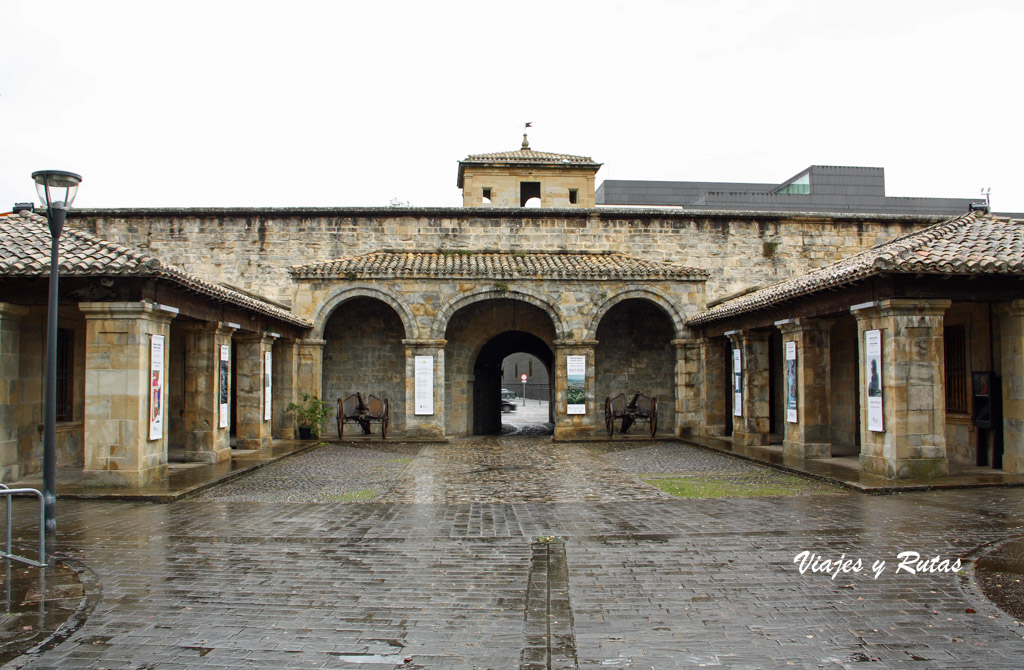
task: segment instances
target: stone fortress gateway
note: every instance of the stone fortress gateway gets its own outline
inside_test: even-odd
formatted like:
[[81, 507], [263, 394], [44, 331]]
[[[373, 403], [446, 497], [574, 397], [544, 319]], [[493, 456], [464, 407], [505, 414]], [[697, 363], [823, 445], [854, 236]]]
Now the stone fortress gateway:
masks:
[[[68, 222], [89, 246], [61, 294], [67, 368], [60, 464], [82, 466], [86, 482], [139, 486], [165, 477], [168, 452], [202, 463], [230, 459], [232, 437], [240, 448], [265, 448], [272, 438], [293, 438], [295, 427], [282, 408], [306, 391], [330, 401], [357, 391], [389, 398], [394, 439], [440, 439], [498, 432], [501, 361], [512, 352], [534, 354], [548, 370], [554, 440], [600, 438], [604, 397], [638, 389], [659, 399], [659, 435], [731, 437], [736, 445], [781, 442], [794, 459], [855, 455], [864, 471], [891, 477], [941, 476], [953, 465], [982, 461], [1009, 471], [1024, 472], [1024, 410], [1012, 396], [1012, 385], [1024, 379], [1024, 359], [1015, 355], [1024, 326], [1022, 271], [978, 262], [953, 272], [938, 266], [915, 270], [916, 282], [897, 282], [898, 266], [766, 300], [756, 299], [766, 287], [784, 284], [937, 225], [968, 208], [958, 200], [947, 213], [799, 212], [595, 206], [595, 175], [601, 165], [588, 157], [533, 151], [525, 135], [520, 150], [468, 156], [458, 167], [464, 207], [143, 209], [73, 210]], [[6, 256], [0, 304], [4, 428], [0, 433], [0, 473], [9, 481], [38, 470], [38, 325], [46, 310], [33, 300], [36, 271]], [[148, 400], [132, 379], [149, 372], [144, 335], [166, 337], [165, 438], [153, 442], [142, 432]], [[868, 431], [863, 339], [863, 330], [885, 331], [885, 433]], [[972, 421], [972, 373], [991, 371], [1005, 392], [1004, 430], [978, 428]], [[567, 413], [566, 357], [585, 356], [586, 413]], [[795, 342], [797, 421], [787, 413], [785, 349]], [[1017, 223], [974, 214], [967, 222], [983, 235], [1018, 233]], [[110, 343], [125, 342], [136, 352], [110, 368]], [[417, 387], [417, 365], [429, 365], [431, 388]], [[740, 388], [731, 374], [733, 351], [741, 351]], [[223, 389], [229, 399], [226, 418], [213, 396]], [[229, 381], [220, 379], [221, 357], [228, 361]], [[972, 285], [948, 281], [952, 275], [971, 277]], [[132, 271], [120, 271], [125, 258], [135, 259]]]

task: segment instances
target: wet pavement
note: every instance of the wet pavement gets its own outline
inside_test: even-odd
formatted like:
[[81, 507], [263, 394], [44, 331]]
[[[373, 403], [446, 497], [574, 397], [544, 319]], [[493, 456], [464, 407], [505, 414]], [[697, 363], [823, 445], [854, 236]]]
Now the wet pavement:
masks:
[[[62, 643], [14, 659], [11, 668], [546, 668], [833, 667], [996, 668], [1021, 668], [1024, 628], [983, 596], [974, 577], [974, 561], [1001, 542], [1024, 538], [1024, 488], [969, 489], [868, 496], [857, 493], [721, 499], [677, 499], [645, 483], [641, 475], [719, 473], [738, 467], [730, 457], [678, 443], [554, 444], [549, 438], [506, 437], [457, 440], [445, 445], [334, 445], [281, 461], [196, 497], [170, 504], [81, 500], [60, 500], [58, 549], [96, 577], [82, 582], [83, 598], [96, 606]], [[32, 537], [29, 515], [18, 510], [18, 537]], [[899, 552], [918, 552], [921, 562], [899, 568]], [[762, 466], [743, 462], [741, 476], [758, 478]]]

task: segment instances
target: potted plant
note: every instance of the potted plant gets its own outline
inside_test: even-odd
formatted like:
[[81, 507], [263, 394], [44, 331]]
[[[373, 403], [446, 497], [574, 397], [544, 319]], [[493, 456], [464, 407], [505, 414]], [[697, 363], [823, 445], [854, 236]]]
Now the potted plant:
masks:
[[301, 392], [301, 403], [290, 403], [284, 411], [292, 416], [298, 428], [300, 439], [309, 439], [320, 436], [324, 426], [334, 410], [330, 404], [319, 399], [317, 395]]

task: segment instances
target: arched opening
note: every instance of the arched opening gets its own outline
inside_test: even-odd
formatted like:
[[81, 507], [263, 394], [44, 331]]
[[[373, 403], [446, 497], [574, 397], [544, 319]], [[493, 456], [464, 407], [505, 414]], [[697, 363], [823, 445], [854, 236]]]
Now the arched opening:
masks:
[[[378, 299], [367, 297], [355, 297], [339, 305], [329, 317], [324, 327], [323, 370], [324, 399], [336, 408], [339, 399], [360, 391], [365, 397], [371, 394], [390, 401], [390, 431], [400, 435], [405, 429], [405, 349], [402, 341], [405, 337], [405, 330], [399, 316], [391, 306]], [[332, 436], [337, 434], [335, 421], [331, 418], [324, 434]]]
[[605, 398], [639, 391], [646, 396], [658, 398], [658, 432], [675, 433], [675, 353], [671, 343], [674, 338], [673, 324], [668, 314], [657, 304], [643, 298], [631, 298], [616, 304], [607, 311], [598, 325], [597, 332], [598, 345], [595, 350], [595, 398], [602, 407]]
[[[549, 375], [553, 374], [554, 364], [553, 343], [556, 338], [556, 330], [551, 316], [539, 307], [514, 298], [487, 298], [462, 307], [453, 313], [445, 328], [445, 399], [446, 433], [450, 435], [497, 434], [501, 432], [502, 418], [501, 408], [502, 362], [510, 354], [525, 353], [536, 357]], [[551, 421], [552, 404], [549, 397], [547, 422]]]
[[[548, 345], [538, 337], [529, 333], [520, 331], [506, 331], [489, 340], [482, 348], [474, 364], [474, 393], [473, 398], [474, 434], [497, 434], [502, 432], [503, 415], [501, 399], [503, 363], [505, 359], [516, 354], [527, 354], [536, 358], [544, 368], [546, 376], [552, 368], [554, 361], [553, 353]], [[551, 422], [550, 389], [546, 399], [547, 415], [543, 417], [542, 423]]]

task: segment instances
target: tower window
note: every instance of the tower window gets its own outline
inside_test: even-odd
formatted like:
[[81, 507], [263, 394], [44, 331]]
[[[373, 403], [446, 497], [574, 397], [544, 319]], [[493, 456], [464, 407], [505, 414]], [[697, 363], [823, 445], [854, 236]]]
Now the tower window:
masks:
[[569, 189], [569, 204], [578, 204], [578, 189]]
[[[535, 206], [539, 206], [541, 194], [541, 186], [540, 182], [520, 182], [520, 207]], [[528, 203], [531, 199], [536, 199], [536, 203]]]
[[482, 189], [482, 197], [484, 204], [491, 204], [491, 187], [487, 187]]

